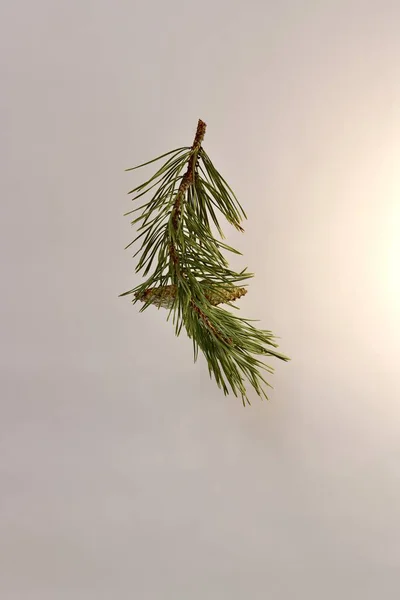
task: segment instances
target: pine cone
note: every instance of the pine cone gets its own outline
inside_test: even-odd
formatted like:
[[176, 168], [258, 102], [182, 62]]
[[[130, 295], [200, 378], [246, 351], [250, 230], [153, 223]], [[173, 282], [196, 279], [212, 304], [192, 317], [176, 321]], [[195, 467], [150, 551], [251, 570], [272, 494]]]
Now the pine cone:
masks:
[[[148, 288], [140, 297], [135, 297], [143, 302], [148, 301], [158, 307], [162, 307], [168, 309], [172, 308], [176, 293], [176, 288], [174, 285], [167, 286]], [[219, 286], [211, 286], [206, 286], [210, 289], [204, 294], [213, 306], [234, 301], [245, 295], [248, 291], [242, 287], [221, 285]], [[201, 282], [201, 285], [205, 287], [205, 283]]]

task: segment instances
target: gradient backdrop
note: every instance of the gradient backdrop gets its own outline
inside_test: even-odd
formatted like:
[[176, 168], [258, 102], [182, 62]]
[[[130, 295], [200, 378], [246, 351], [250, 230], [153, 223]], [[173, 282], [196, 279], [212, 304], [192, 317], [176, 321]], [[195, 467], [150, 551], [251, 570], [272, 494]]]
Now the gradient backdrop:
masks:
[[[400, 2], [396, 0], [210, 1], [68, 0], [1, 3], [1, 243], [0, 599], [5, 600], [395, 600], [400, 596], [400, 166]], [[281, 337], [281, 350], [293, 358], [291, 364], [276, 364], [270, 403], [252, 396], [252, 407], [244, 409], [237, 398], [225, 397], [209, 379], [205, 361], [193, 364], [191, 341], [175, 337], [164, 311], [150, 310], [142, 314], [119, 294], [137, 283], [131, 253], [123, 250], [134, 234], [124, 213], [132, 208], [127, 192], [141, 181], [143, 173], [124, 173], [124, 169], [176, 147], [191, 143], [199, 116], [208, 123], [204, 146], [249, 214], [244, 236], [225, 227], [229, 243], [240, 248], [245, 257], [233, 263], [257, 273], [241, 304], [242, 313]]]

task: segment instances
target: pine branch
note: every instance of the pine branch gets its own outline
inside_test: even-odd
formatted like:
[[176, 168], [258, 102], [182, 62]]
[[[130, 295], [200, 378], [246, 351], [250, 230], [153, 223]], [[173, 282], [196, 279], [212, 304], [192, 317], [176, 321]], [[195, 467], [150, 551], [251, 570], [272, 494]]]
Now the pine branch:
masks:
[[273, 356], [285, 361], [290, 360], [276, 351], [277, 345], [271, 332], [257, 329], [247, 320], [236, 316], [218, 305], [224, 304], [237, 309], [232, 303], [247, 293], [246, 287], [236, 285], [254, 276], [245, 269], [239, 273], [230, 269], [222, 250], [238, 254], [242, 254], [215, 237], [211, 226], [212, 222], [222, 240], [224, 236], [217, 217], [216, 208], [238, 231], [244, 231], [240, 223], [246, 216], [231, 188], [215, 168], [202, 146], [207, 125], [200, 119], [192, 146], [174, 150], [135, 168], [150, 164], [168, 156], [168, 160], [150, 179], [130, 192], [136, 194], [134, 200], [146, 195], [150, 190], [157, 188], [151, 199], [127, 214], [143, 211], [131, 224], [141, 223], [138, 229], [139, 234], [127, 248], [142, 238], [142, 243], [135, 255], [141, 254], [135, 270], [148, 276], [156, 260], [156, 266], [144, 282], [121, 295], [133, 295], [132, 303], [143, 302], [142, 311], [153, 305], [166, 308], [173, 314], [176, 336], [184, 326], [193, 343], [195, 362], [200, 348], [206, 358], [210, 374], [226, 395], [231, 390], [236, 396], [240, 395], [244, 404], [249, 401], [244, 382], [248, 380], [259, 396], [267, 398], [264, 387], [269, 385], [262, 375], [262, 369], [272, 373], [273, 369], [257, 359], [254, 355]]

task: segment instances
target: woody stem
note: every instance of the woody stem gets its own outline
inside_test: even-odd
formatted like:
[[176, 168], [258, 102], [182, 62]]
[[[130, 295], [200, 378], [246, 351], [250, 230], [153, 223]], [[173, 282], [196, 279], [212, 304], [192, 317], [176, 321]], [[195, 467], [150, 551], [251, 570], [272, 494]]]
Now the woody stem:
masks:
[[[182, 206], [187, 190], [193, 182], [194, 173], [194, 169], [199, 151], [206, 131], [206, 123], [199, 119], [195, 136], [191, 149], [191, 152], [187, 169], [182, 179], [177, 192], [173, 208], [171, 214], [172, 224], [174, 235], [177, 231], [182, 211]], [[176, 275], [179, 277], [180, 274], [179, 261], [174, 241], [175, 240], [171, 239], [170, 246], [170, 254], [172, 262], [175, 268]]]

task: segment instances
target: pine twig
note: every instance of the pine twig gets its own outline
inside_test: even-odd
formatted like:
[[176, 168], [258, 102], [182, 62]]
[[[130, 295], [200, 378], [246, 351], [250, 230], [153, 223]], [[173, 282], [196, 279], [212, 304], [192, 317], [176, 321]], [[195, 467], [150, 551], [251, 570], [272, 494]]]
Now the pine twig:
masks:
[[236, 396], [241, 395], [243, 403], [250, 401], [244, 383], [247, 379], [260, 397], [267, 397], [263, 385], [270, 387], [260, 372], [265, 370], [271, 373], [273, 369], [257, 359], [254, 355], [273, 356], [285, 361], [290, 360], [276, 351], [277, 346], [272, 332], [258, 329], [247, 320], [237, 317], [219, 305], [224, 304], [237, 308], [231, 303], [247, 293], [246, 287], [236, 285], [254, 276], [245, 269], [239, 273], [230, 270], [222, 251], [241, 253], [216, 238], [211, 229], [211, 221], [223, 240], [223, 233], [216, 215], [216, 208], [238, 231], [244, 231], [240, 223], [246, 216], [231, 188], [217, 171], [202, 146], [207, 124], [199, 120], [193, 144], [167, 153], [133, 169], [147, 165], [169, 156], [163, 166], [147, 181], [130, 192], [136, 194], [135, 200], [145, 195], [153, 188], [158, 188], [150, 200], [127, 214], [142, 210], [141, 215], [133, 220], [132, 224], [142, 223], [138, 230], [139, 234], [127, 248], [143, 237], [141, 246], [134, 256], [142, 253], [135, 271], [148, 275], [157, 258], [156, 266], [146, 281], [121, 295], [133, 295], [132, 303], [143, 302], [142, 311], [152, 305], [169, 309], [173, 313], [176, 335], [180, 335], [183, 325], [193, 342], [195, 361], [200, 347], [205, 356], [210, 374], [227, 395], [230, 389]]

